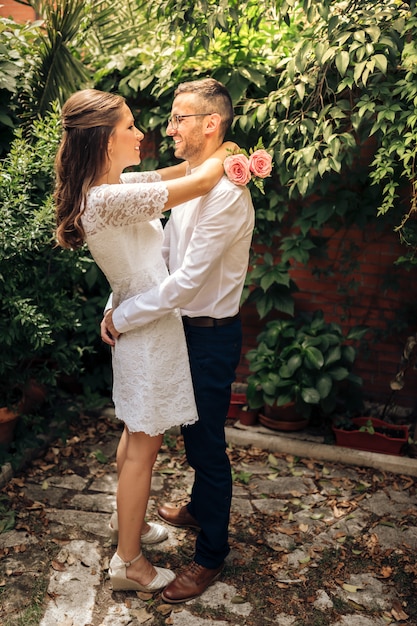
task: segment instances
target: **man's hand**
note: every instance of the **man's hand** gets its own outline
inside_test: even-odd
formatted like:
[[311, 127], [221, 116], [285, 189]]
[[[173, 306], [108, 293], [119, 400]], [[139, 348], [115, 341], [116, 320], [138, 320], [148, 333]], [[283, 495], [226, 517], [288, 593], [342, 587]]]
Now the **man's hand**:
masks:
[[109, 309], [106, 313], [100, 325], [102, 341], [111, 346], [115, 346], [115, 340], [121, 335], [114, 326], [112, 318], [112, 314], [113, 310]]

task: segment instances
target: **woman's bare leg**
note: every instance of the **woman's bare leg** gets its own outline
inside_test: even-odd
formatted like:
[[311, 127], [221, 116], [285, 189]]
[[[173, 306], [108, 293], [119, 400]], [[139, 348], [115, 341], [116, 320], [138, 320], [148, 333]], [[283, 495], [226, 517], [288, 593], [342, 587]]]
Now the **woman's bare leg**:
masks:
[[[130, 434], [125, 430], [121, 438], [120, 453], [118, 449], [118, 464], [119, 478], [117, 494], [117, 502], [119, 533], [117, 552], [119, 556], [123, 561], [127, 562], [135, 558], [141, 551], [141, 532], [144, 522], [150, 491], [152, 471], [163, 438], [162, 434], [154, 437], [139, 432]], [[128, 577], [144, 585], [150, 584], [156, 573], [151, 564], [143, 557], [126, 569]]]
[[[123, 465], [126, 459], [129, 440], [130, 435], [126, 427], [125, 427], [119, 442], [116, 454], [116, 460], [117, 474], [119, 479], [122, 469]], [[144, 520], [141, 531], [142, 535], [143, 534], [149, 531], [149, 525]], [[158, 451], [162, 442], [162, 438], [158, 449]]]
[[125, 459], [126, 459], [127, 449], [129, 434], [126, 426], [124, 429], [117, 448], [116, 457], [117, 474], [119, 478]]

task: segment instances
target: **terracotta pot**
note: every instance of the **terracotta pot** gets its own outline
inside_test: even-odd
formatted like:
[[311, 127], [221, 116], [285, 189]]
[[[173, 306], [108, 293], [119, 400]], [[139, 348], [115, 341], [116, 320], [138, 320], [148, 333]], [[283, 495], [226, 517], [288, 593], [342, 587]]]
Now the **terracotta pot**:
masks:
[[294, 431], [298, 431], [304, 429], [308, 425], [309, 421], [308, 419], [298, 418], [298, 420], [294, 420], [286, 421], [280, 419], [274, 418], [270, 418], [260, 413], [258, 417], [259, 421], [262, 425], [275, 430], [285, 431], [289, 432]]
[[259, 414], [259, 422], [263, 425], [274, 430], [291, 431], [296, 431], [301, 430], [307, 426], [309, 421], [298, 414], [296, 410], [295, 403], [289, 403], [283, 406], [271, 405], [264, 405], [263, 412]]
[[292, 402], [279, 407], [275, 402], [272, 406], [265, 404], [263, 408], [263, 415], [266, 417], [286, 421], [299, 421], [301, 416], [297, 413], [294, 402]]
[[[370, 419], [375, 430], [374, 434], [366, 431], [354, 430], [347, 430], [339, 429], [333, 426], [333, 430], [336, 440], [336, 445], [355, 449], [381, 453], [385, 454], [400, 455], [402, 447], [408, 441], [408, 426], [390, 424], [376, 418], [371, 418], [366, 416], [364, 417], [355, 418], [351, 421], [359, 428], [365, 425]], [[377, 429], [384, 431], [377, 433]]]
[[31, 378], [28, 382], [23, 391], [23, 395], [22, 399], [19, 404], [19, 411], [22, 413], [29, 413], [34, 410], [38, 408], [45, 402], [46, 398], [46, 388], [35, 380]]
[[246, 393], [238, 393], [232, 392], [231, 399], [227, 415], [227, 418], [232, 419], [237, 419], [239, 415], [239, 410], [241, 406], [245, 404], [246, 400]]
[[250, 409], [247, 405], [240, 407], [238, 414], [239, 421], [242, 425], [246, 425], [248, 426], [256, 424], [258, 416], [258, 409]]
[[6, 407], [0, 407], [0, 444], [8, 447], [13, 440], [15, 428], [19, 418], [19, 414], [16, 412], [11, 410]]

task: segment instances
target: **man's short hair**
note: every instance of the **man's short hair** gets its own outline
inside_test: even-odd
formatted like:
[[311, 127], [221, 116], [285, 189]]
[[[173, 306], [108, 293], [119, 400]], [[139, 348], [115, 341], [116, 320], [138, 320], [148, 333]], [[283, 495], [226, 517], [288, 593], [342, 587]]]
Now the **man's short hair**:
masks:
[[206, 106], [209, 105], [211, 112], [220, 114], [221, 120], [221, 131], [224, 137], [233, 122], [234, 115], [232, 99], [228, 90], [222, 83], [212, 78], [206, 78], [204, 79], [181, 83], [179, 84], [174, 93], [174, 97], [186, 93], [192, 93], [197, 95]]

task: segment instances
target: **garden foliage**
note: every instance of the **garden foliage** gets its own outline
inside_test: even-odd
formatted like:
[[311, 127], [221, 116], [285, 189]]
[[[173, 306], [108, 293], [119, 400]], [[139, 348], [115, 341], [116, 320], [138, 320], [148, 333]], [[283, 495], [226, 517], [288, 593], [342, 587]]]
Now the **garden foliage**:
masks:
[[[176, 84], [210, 75], [228, 85], [237, 111], [232, 136], [244, 149], [261, 141], [274, 155], [273, 176], [265, 180], [265, 196], [255, 188], [256, 242], [243, 298], [255, 303], [261, 319], [272, 313], [294, 314], [293, 293], [298, 289], [288, 273], [293, 262], [303, 265], [326, 256], [327, 239], [318, 235], [327, 225], [335, 229], [355, 224], [360, 227], [398, 228], [405, 245], [403, 261], [414, 264], [415, 235], [413, 221], [406, 219], [416, 206], [415, 172], [416, 132], [417, 11], [414, 2], [355, 0], [266, 0], [261, 4], [256, 0], [163, 0], [152, 2], [122, 0], [116, 7], [106, 0], [29, 0], [41, 19], [31, 25], [18, 25], [9, 20], [0, 19], [0, 125], [4, 157], [1, 167], [2, 241], [0, 268], [3, 320], [0, 325], [5, 358], [3, 372], [12, 365], [11, 347], [19, 336], [30, 360], [35, 355], [54, 359], [61, 371], [70, 373], [97, 351], [98, 324], [108, 287], [85, 250], [79, 254], [64, 252], [54, 247], [51, 193], [53, 159], [58, 139], [56, 107], [75, 89], [90, 86], [122, 93], [134, 111], [138, 124], [156, 144], [156, 149], [141, 167], [148, 169], [172, 163], [172, 142], [165, 133]], [[87, 364], [87, 371], [100, 372], [101, 358]], [[371, 150], [369, 161], [360, 160], [365, 145]], [[343, 270], [348, 275], [352, 267], [348, 258]], [[11, 132], [18, 129], [13, 145]]]

